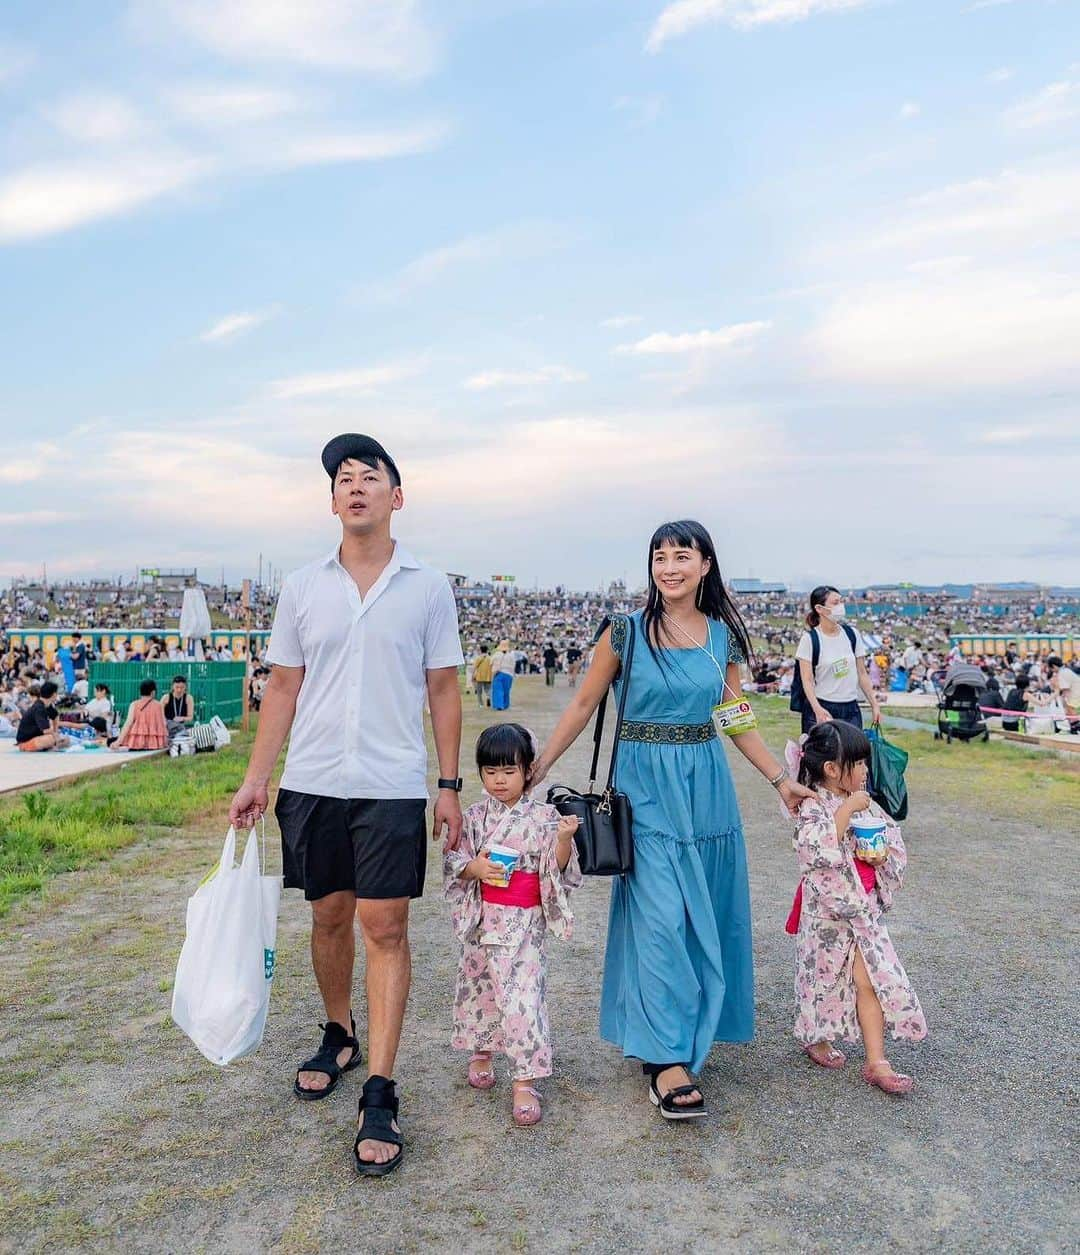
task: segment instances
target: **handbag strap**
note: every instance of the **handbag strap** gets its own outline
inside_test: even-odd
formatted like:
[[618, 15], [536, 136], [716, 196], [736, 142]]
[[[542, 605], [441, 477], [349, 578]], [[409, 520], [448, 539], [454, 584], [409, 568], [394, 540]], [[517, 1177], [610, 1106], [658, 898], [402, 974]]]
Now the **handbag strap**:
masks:
[[[626, 703], [629, 686], [629, 679], [634, 650], [635, 630], [632, 616], [626, 616], [628, 636], [622, 668], [623, 683], [618, 707], [612, 751], [607, 780], [606, 790], [613, 787], [619, 738], [623, 724]], [[592, 762], [590, 767], [588, 793], [594, 791], [602, 739], [607, 704], [610, 691], [610, 685], [598, 707], [594, 731], [594, 745]]]

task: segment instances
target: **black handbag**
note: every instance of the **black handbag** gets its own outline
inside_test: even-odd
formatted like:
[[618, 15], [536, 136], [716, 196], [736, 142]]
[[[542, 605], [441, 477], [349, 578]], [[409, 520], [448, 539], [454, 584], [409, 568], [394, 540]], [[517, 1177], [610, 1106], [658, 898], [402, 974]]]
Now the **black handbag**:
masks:
[[614, 876], [632, 873], [634, 858], [631, 804], [629, 798], [615, 789], [616, 760], [628, 691], [635, 636], [633, 619], [627, 617], [628, 635], [623, 666], [623, 682], [606, 785], [601, 795], [594, 792], [606, 710], [610, 690], [606, 692], [598, 707], [594, 732], [594, 748], [588, 790], [584, 795], [563, 785], [554, 785], [548, 790], [547, 801], [563, 815], [576, 816], [580, 821], [575, 837], [582, 872], [587, 875]]

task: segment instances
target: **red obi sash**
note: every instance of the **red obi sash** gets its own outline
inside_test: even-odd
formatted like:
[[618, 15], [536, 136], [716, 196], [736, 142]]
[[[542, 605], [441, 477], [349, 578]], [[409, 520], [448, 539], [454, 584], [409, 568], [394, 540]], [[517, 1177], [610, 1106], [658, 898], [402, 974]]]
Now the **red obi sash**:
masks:
[[[871, 865], [857, 858], [854, 860], [864, 891], [868, 894], [876, 892], [876, 869]], [[792, 908], [785, 925], [785, 931], [791, 935], [798, 934], [802, 904], [802, 881], [800, 880], [795, 896]]]
[[494, 904], [524, 908], [533, 908], [541, 905], [540, 878], [538, 873], [515, 871], [511, 876], [509, 886], [505, 888], [481, 882], [481, 896], [484, 901]]

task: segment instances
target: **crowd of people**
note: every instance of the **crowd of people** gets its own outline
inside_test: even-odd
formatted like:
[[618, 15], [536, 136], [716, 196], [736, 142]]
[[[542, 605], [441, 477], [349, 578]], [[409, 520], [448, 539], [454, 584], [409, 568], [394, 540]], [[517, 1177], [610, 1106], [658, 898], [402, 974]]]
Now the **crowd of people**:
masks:
[[[548, 686], [563, 683], [574, 689], [587, 666], [598, 627], [613, 616], [632, 612], [640, 599], [617, 583], [605, 593], [574, 593], [564, 589], [482, 597], [458, 594], [458, 612], [466, 666], [466, 688], [482, 706], [508, 710], [514, 677], [542, 673]], [[75, 632], [72, 642], [51, 653], [10, 640], [3, 629], [79, 619], [85, 628], [137, 628], [166, 621], [167, 605], [135, 587], [105, 608], [97, 604], [87, 585], [50, 588], [48, 606], [30, 599], [16, 586], [0, 597], [0, 737], [9, 736], [8, 726], [22, 717], [47, 680], [58, 686], [50, 706], [91, 719], [103, 717], [100, 711], [87, 712], [93, 701], [87, 687], [88, 666], [92, 661], [137, 663], [188, 660], [190, 649], [155, 632], [140, 645], [118, 641], [95, 653], [93, 636]], [[851, 618], [865, 647], [866, 671], [874, 698], [893, 692], [937, 693], [958, 650], [949, 643], [952, 634], [1067, 631], [1074, 608], [1064, 603], [1015, 603], [1004, 616], [976, 603], [940, 596], [921, 596], [922, 614], [916, 619], [895, 604], [862, 602]], [[796, 678], [798, 647], [805, 634], [806, 597], [789, 592], [752, 594], [738, 602], [756, 651], [748, 663], [747, 689], [789, 696]], [[1013, 641], [1002, 655], [969, 657], [988, 677], [987, 705], [1043, 720], [1067, 718], [1071, 668], [1055, 665], [1055, 656], [1024, 655]], [[206, 661], [248, 661], [249, 701], [258, 711], [270, 672], [257, 649], [228, 642], [203, 644]], [[238, 600], [224, 596], [212, 608], [233, 621], [241, 612]], [[262, 594], [258, 622], [271, 620], [275, 600]], [[109, 723], [109, 737], [119, 736], [119, 727]], [[1020, 726], [1008, 719], [1006, 729]]]
[[[104, 590], [96, 584], [85, 581], [47, 584], [15, 584], [0, 593], [0, 630], [73, 625], [99, 630], [137, 630], [172, 625], [179, 621], [178, 593], [163, 591], [151, 583], [119, 583]], [[230, 625], [248, 624], [252, 629], [268, 629], [272, 621], [277, 596], [268, 588], [252, 583], [248, 607], [243, 606], [240, 590], [224, 586], [216, 588], [202, 584], [210, 612]]]

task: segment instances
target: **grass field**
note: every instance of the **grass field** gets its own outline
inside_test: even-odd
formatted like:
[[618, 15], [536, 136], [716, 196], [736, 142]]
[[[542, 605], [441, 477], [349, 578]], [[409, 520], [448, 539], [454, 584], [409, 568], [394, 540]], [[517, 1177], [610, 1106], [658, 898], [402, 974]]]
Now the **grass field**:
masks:
[[[1054, 826], [1075, 812], [1080, 796], [1080, 762], [1000, 741], [966, 743], [935, 741], [930, 733], [887, 729], [887, 739], [909, 753], [908, 779], [924, 794], [945, 791], [954, 796], [968, 796], [974, 805], [990, 804], [1001, 813], [1016, 818], [1029, 818]], [[800, 719], [788, 709], [786, 699], [757, 695], [753, 700], [763, 734], [773, 749], [781, 749], [786, 739], [798, 737]]]
[[[178, 759], [160, 758], [128, 765], [122, 771], [81, 778], [45, 792], [31, 792], [0, 803], [0, 917], [24, 894], [39, 891], [51, 875], [85, 866], [162, 830], [171, 831], [222, 808], [242, 779], [252, 734], [234, 733], [232, 746], [221, 752]], [[917, 731], [888, 731], [888, 738], [910, 753], [909, 777], [922, 793], [944, 790], [992, 804], [1004, 814], [1054, 823], [1076, 806], [1080, 763], [1000, 742], [943, 743]], [[788, 710], [785, 699], [759, 696], [753, 699], [764, 736], [776, 752], [798, 734], [798, 718]], [[466, 696], [466, 712], [473, 713], [473, 700]], [[469, 747], [466, 743], [462, 763], [468, 763]]]
[[172, 829], [221, 807], [242, 781], [251, 736], [234, 732], [232, 746], [219, 752], [175, 759], [163, 757], [127, 764], [122, 770], [83, 777], [48, 791], [34, 791], [0, 802], [0, 917], [21, 895], [39, 890], [50, 876], [87, 865], [162, 829]]

